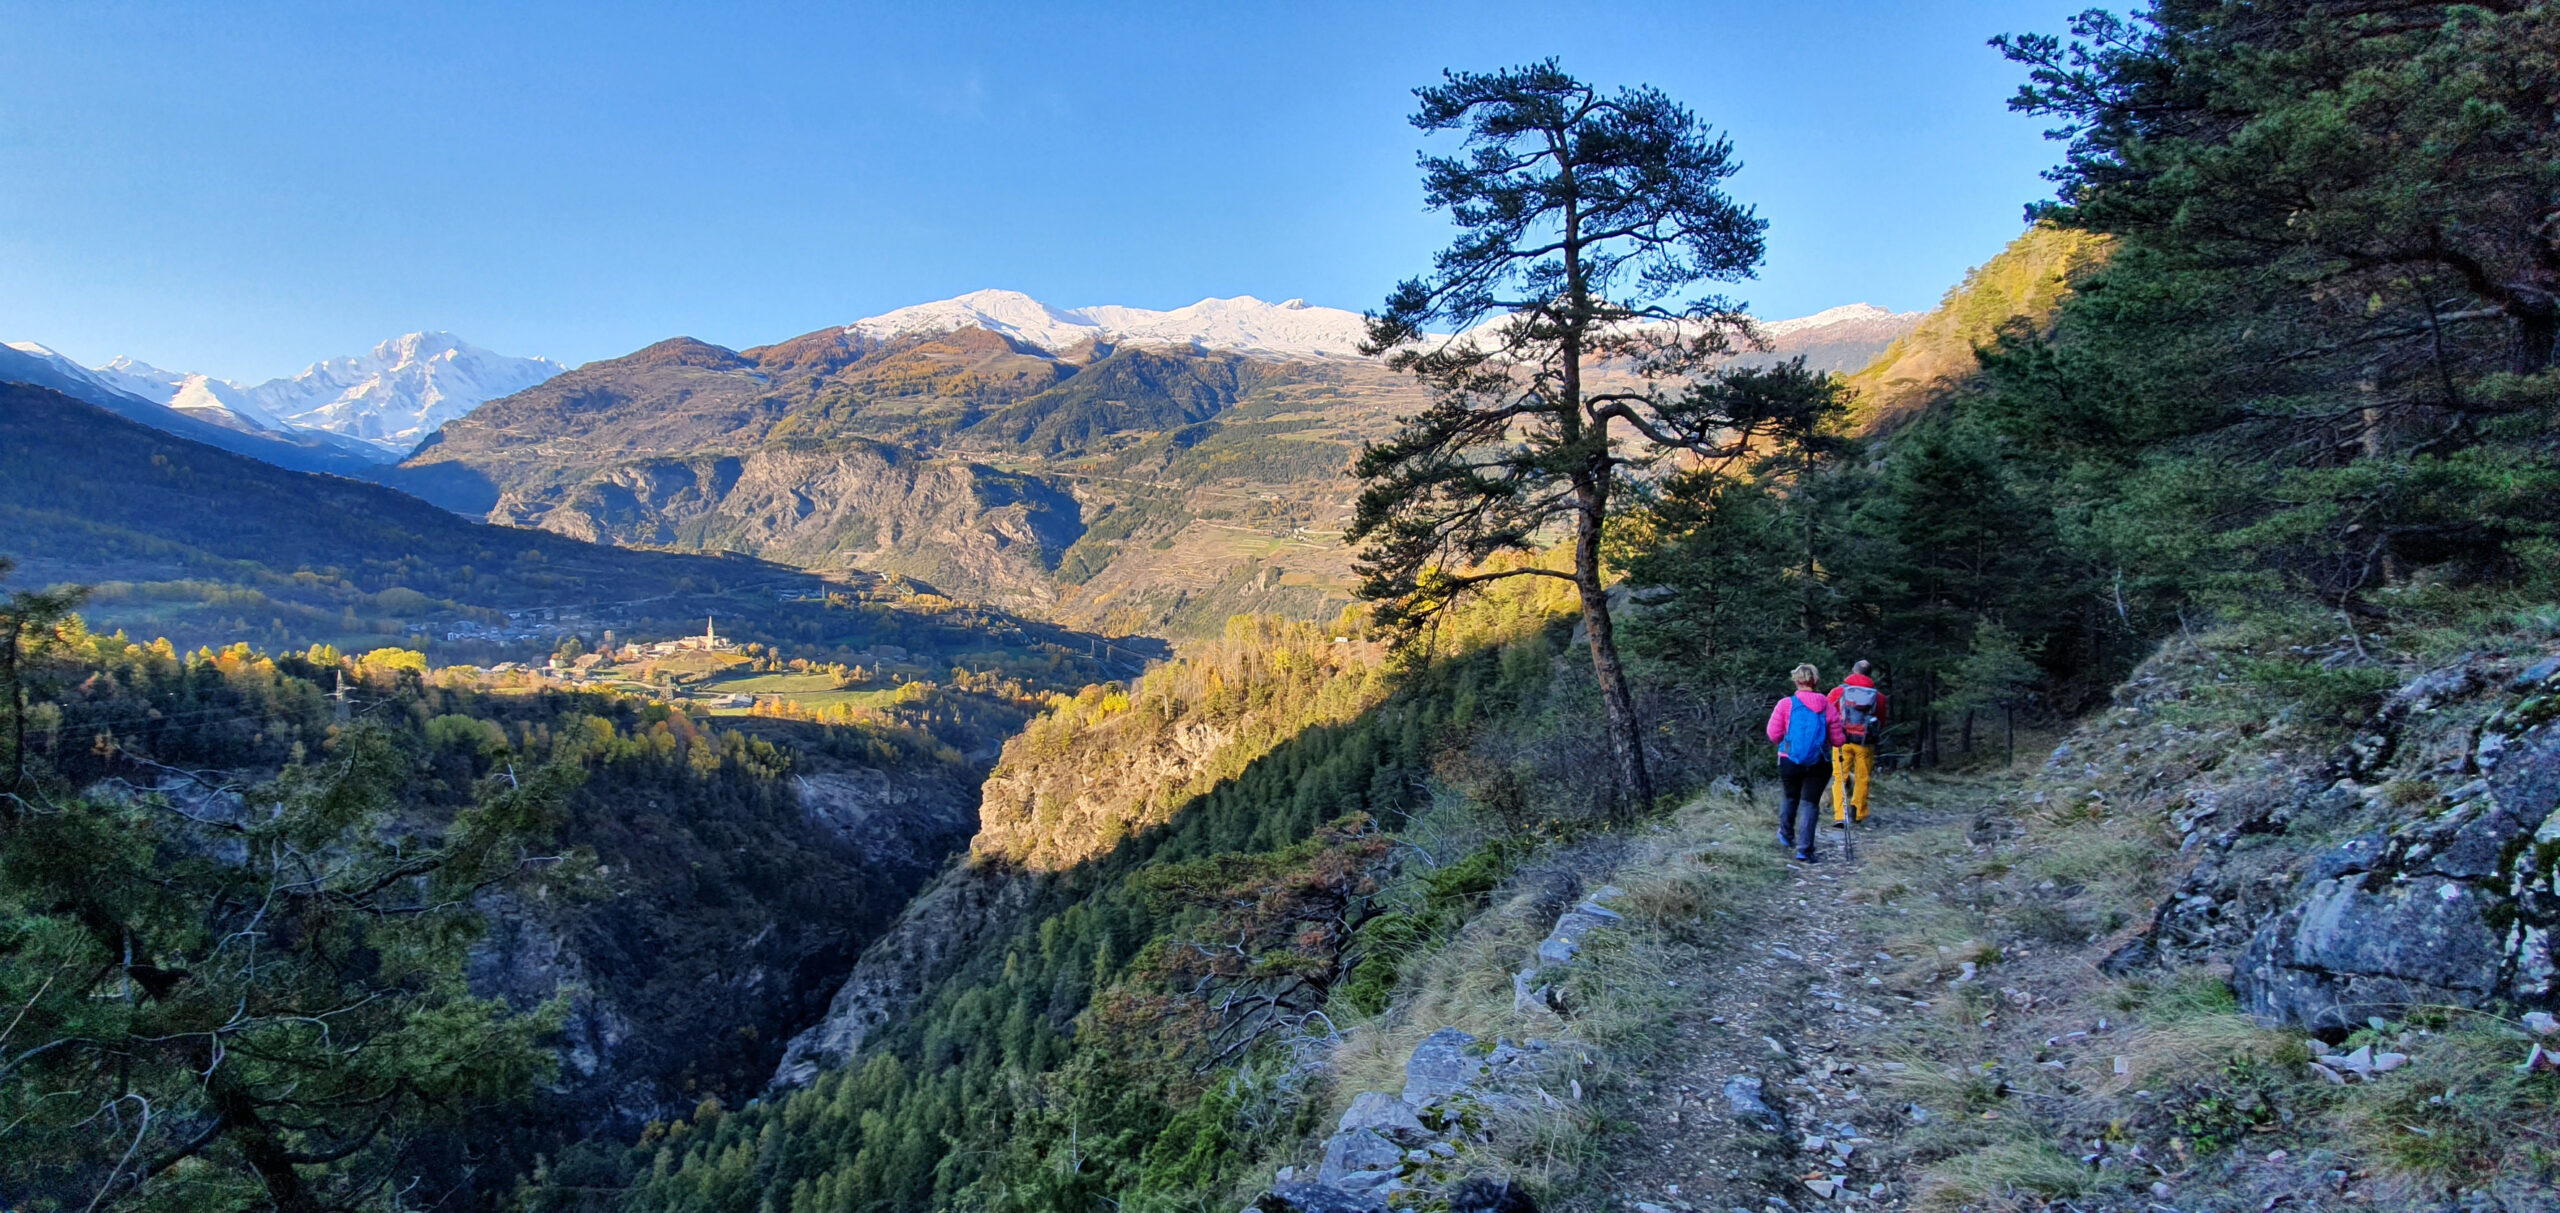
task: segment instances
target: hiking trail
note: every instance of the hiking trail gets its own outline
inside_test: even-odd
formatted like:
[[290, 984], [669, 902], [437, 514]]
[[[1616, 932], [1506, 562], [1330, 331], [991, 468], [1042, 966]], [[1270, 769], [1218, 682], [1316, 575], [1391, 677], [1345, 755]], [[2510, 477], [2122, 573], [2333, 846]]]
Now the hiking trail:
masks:
[[[1906, 1065], [1879, 1054], [1889, 1022], [1925, 1013], [1932, 1002], [1897, 980], [1907, 958], [1889, 953], [1875, 916], [1893, 911], [1858, 899], [1867, 862], [1896, 837], [1953, 825], [1964, 815], [1941, 804], [1964, 785], [1939, 780], [1933, 794], [1917, 797], [1909, 777], [1881, 782], [1873, 813], [1858, 829], [1859, 864], [1845, 863], [1841, 835], [1825, 823], [1819, 863], [1790, 863], [1787, 877], [1742, 898], [1739, 931], [1697, 950], [1669, 980], [1701, 992], [1674, 1020], [1670, 1068], [1650, 1077], [1634, 1102], [1633, 1121], [1612, 1143], [1601, 1169], [1616, 1205], [1640, 1213], [1821, 1208], [1908, 1208], [1912, 1185], [1890, 1161], [1892, 1140], [1914, 1123], [1911, 1106], [1895, 1096], [1886, 1079]], [[1777, 1118], [1774, 1132], [1748, 1106], [1754, 1094]]]

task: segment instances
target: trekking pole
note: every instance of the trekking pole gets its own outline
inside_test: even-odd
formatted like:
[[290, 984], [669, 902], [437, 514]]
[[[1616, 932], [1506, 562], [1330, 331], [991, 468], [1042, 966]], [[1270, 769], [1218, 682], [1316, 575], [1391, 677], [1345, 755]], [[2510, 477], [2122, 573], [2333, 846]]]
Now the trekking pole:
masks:
[[[1857, 861], [1854, 840], [1856, 811], [1852, 802], [1849, 781], [1854, 765], [1835, 766], [1834, 790], [1835, 810], [1839, 815], [1841, 823], [1843, 862], [1845, 867], [1854, 867]], [[1840, 761], [1846, 763], [1844, 754]]]

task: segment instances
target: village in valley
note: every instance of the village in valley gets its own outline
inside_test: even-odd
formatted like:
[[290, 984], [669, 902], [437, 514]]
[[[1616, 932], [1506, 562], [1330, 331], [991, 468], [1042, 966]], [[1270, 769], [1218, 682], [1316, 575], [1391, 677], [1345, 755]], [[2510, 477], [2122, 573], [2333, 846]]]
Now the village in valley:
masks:
[[894, 698], [901, 687], [929, 676], [933, 671], [915, 663], [907, 649], [888, 643], [853, 652], [854, 661], [821, 662], [785, 657], [762, 643], [741, 643], [718, 633], [716, 617], [706, 617], [702, 633], [655, 641], [621, 640], [607, 628], [589, 649], [586, 637], [565, 633], [554, 653], [542, 661], [503, 661], [487, 666], [482, 681], [496, 689], [543, 687], [619, 691], [672, 703], [685, 703], [714, 715], [752, 713], [798, 715]]

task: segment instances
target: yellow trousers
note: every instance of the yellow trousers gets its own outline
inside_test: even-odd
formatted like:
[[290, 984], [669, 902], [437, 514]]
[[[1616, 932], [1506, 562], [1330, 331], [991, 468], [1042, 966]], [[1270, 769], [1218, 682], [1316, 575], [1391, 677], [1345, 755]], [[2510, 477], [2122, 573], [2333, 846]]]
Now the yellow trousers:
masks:
[[[1843, 744], [1834, 750], [1832, 795], [1836, 821], [1847, 821], [1847, 805], [1854, 805], [1857, 819], [1863, 821], [1867, 817], [1873, 770], [1873, 746], [1859, 744]], [[1853, 778], [1855, 782], [1854, 792], [1849, 786]]]

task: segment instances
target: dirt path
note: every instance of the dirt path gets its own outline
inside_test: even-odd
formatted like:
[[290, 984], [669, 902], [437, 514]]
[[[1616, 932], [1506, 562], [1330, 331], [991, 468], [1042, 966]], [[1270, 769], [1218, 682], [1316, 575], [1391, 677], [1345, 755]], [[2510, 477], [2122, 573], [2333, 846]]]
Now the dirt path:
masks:
[[[1908, 1189], [1901, 1176], [1878, 1165], [1913, 1116], [1884, 1081], [1899, 1065], [1875, 1053], [1887, 1022], [1920, 1014], [1928, 1004], [1898, 994], [1885, 976], [1900, 965], [1878, 951], [1877, 906], [1852, 900], [1858, 870], [1845, 862], [1838, 832], [1825, 828], [1821, 863], [1790, 866], [1790, 878], [1761, 892], [1746, 909], [1741, 937], [1707, 945], [1675, 980], [1705, 993], [1676, 1019], [1670, 1065], [1653, 1076], [1604, 1167], [1617, 1206], [1637, 1213], [1827, 1208], [1894, 1209], [1907, 1207]], [[1961, 811], [1887, 797], [1880, 779], [1879, 802], [1858, 835], [1864, 851], [1895, 834], [1956, 821]], [[1773, 1133], [1748, 1110], [1751, 1081], [1780, 1126]]]

